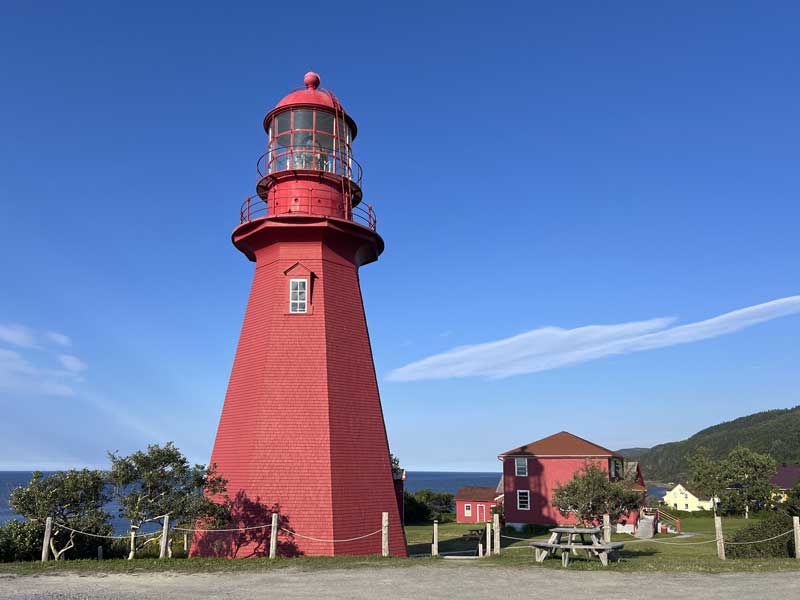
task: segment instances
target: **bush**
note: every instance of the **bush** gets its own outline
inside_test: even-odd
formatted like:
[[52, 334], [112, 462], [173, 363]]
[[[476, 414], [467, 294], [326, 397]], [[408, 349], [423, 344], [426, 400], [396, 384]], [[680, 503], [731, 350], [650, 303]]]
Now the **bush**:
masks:
[[436, 519], [443, 523], [454, 520], [454, 495], [446, 492], [436, 492], [428, 489], [424, 489], [411, 493], [404, 490], [404, 522], [409, 523], [420, 523], [429, 522]]
[[44, 532], [44, 524], [32, 521], [21, 521], [13, 520], [0, 525], [0, 562], [28, 561], [40, 559]]
[[424, 523], [432, 520], [431, 512], [428, 506], [419, 500], [412, 494], [407, 491], [404, 491], [404, 523]]
[[[751, 544], [735, 545], [726, 545], [726, 555], [733, 558], [794, 557], [794, 543], [792, 534], [788, 534], [771, 541]], [[792, 529], [792, 518], [784, 513], [775, 513], [767, 516], [761, 520], [738, 531], [728, 538], [727, 542], [748, 542], [766, 539], [782, 534]]]

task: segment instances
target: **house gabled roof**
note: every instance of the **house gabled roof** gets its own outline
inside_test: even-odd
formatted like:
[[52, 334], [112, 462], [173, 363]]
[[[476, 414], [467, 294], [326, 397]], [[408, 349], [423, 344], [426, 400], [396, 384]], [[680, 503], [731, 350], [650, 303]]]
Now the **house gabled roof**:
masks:
[[701, 501], [711, 501], [711, 497], [706, 495], [702, 495], [697, 493], [689, 488], [687, 484], [678, 483], [675, 487], [667, 491], [673, 491], [679, 487], [681, 487], [692, 496]]
[[473, 486], [463, 486], [458, 489], [455, 498], [459, 500], [484, 501], [489, 502], [493, 501], [497, 498], [498, 494], [495, 487]]
[[506, 457], [517, 456], [562, 457], [613, 457], [623, 459], [623, 455], [598, 445], [565, 431], [555, 434], [503, 453], [498, 456], [501, 460]]
[[783, 464], [779, 466], [777, 471], [770, 481], [771, 484], [782, 490], [787, 490], [791, 489], [800, 482], [800, 464]]

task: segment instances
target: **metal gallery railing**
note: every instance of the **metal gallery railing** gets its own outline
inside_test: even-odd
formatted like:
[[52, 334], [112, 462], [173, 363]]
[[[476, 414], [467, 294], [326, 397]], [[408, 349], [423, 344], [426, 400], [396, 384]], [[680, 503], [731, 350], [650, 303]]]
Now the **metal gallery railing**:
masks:
[[343, 206], [346, 203], [315, 195], [311, 189], [309, 195], [305, 195], [297, 190], [282, 197], [271, 197], [267, 201], [256, 194], [245, 199], [240, 208], [240, 224], [267, 217], [280, 216], [304, 215], [340, 218], [351, 221], [375, 231], [377, 227], [377, 218], [372, 206], [364, 203], [351, 207]]

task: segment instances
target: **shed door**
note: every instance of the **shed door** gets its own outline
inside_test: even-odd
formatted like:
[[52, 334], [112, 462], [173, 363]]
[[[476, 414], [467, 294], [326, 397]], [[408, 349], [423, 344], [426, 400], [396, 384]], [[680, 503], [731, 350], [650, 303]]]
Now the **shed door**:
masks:
[[478, 504], [477, 509], [477, 521], [480, 522], [485, 522], [486, 520], [486, 515], [485, 504]]

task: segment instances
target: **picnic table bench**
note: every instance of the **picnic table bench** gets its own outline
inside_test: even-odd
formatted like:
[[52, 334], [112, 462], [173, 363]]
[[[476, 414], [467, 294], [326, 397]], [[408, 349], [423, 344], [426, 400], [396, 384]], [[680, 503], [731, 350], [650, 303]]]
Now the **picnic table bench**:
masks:
[[[607, 566], [609, 557], [617, 557], [617, 551], [623, 548], [625, 544], [618, 542], [604, 543], [600, 538], [600, 528], [561, 527], [552, 529], [548, 542], [531, 542], [530, 546], [534, 549], [536, 556], [536, 561], [541, 563], [549, 556], [561, 551], [562, 566], [569, 566], [570, 555], [585, 552], [588, 557], [598, 557], [603, 566]], [[566, 542], [561, 540], [566, 535]], [[575, 540], [580, 537], [580, 541]]]

